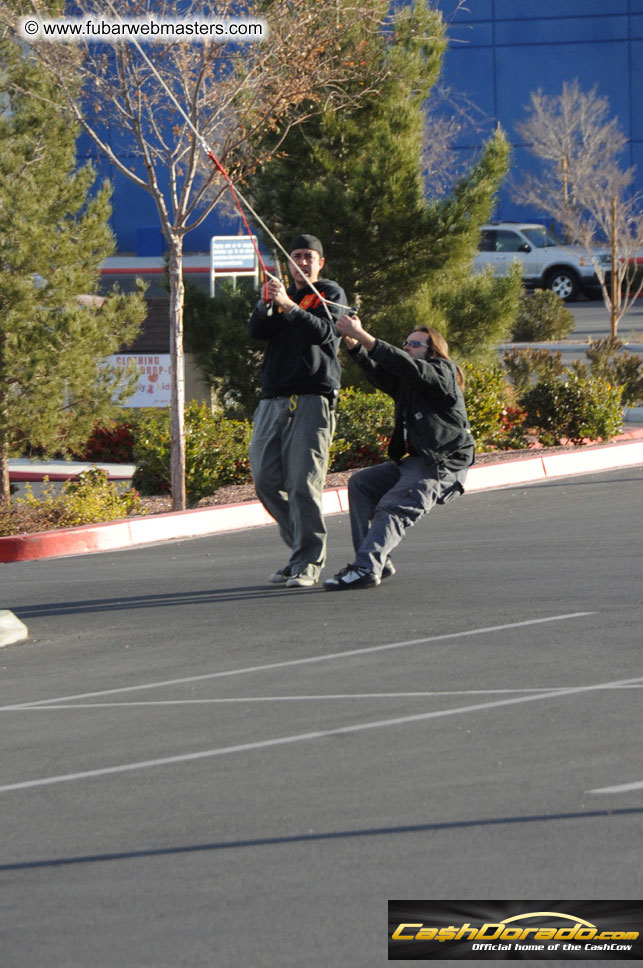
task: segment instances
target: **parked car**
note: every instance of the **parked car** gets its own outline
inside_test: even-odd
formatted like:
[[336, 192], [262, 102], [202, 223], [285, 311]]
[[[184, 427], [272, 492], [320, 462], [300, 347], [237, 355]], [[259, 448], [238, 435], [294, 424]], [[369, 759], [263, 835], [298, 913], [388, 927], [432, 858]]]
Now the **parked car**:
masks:
[[[600, 285], [592, 261], [582, 248], [564, 243], [543, 226], [536, 223], [510, 222], [495, 222], [482, 226], [479, 250], [473, 262], [473, 273], [480, 272], [491, 265], [496, 276], [507, 275], [514, 260], [520, 261], [522, 268], [524, 285], [528, 288], [542, 288], [549, 289], [568, 302], [575, 300], [581, 292], [589, 296], [597, 296], [600, 292]], [[602, 267], [611, 265], [609, 252], [600, 252], [595, 254]]]

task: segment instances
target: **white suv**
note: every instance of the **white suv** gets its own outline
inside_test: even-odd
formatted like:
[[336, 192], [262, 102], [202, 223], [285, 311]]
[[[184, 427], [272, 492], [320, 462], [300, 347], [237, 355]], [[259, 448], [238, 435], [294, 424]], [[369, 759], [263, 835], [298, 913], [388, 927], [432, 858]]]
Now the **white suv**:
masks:
[[[550, 289], [566, 301], [574, 301], [581, 291], [589, 295], [597, 295], [600, 285], [590, 258], [582, 248], [563, 243], [544, 227], [538, 223], [498, 222], [482, 226], [479, 251], [473, 261], [474, 274], [491, 265], [495, 276], [506, 275], [515, 259], [522, 264], [523, 282], [526, 287]], [[602, 266], [610, 265], [610, 257], [607, 252], [595, 253]]]

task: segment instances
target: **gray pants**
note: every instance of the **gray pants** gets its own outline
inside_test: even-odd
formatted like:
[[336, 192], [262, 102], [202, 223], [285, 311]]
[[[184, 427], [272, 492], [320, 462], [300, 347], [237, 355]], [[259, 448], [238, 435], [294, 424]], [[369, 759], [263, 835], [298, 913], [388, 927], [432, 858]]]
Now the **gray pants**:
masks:
[[404, 537], [406, 530], [428, 513], [436, 502], [445, 503], [462, 492], [467, 470], [455, 472], [426, 462], [418, 457], [410, 456], [399, 462], [388, 462], [358, 471], [349, 478], [348, 485], [352, 539], [356, 554], [353, 562], [380, 577], [387, 558]]
[[292, 574], [302, 574], [317, 579], [325, 562], [327, 532], [322, 511], [322, 496], [329, 460], [329, 451], [335, 427], [335, 415], [327, 398], [314, 394], [261, 400], [254, 416], [254, 425], [249, 454], [252, 474], [257, 494], [265, 508], [277, 520], [282, 538], [291, 551], [289, 563]]

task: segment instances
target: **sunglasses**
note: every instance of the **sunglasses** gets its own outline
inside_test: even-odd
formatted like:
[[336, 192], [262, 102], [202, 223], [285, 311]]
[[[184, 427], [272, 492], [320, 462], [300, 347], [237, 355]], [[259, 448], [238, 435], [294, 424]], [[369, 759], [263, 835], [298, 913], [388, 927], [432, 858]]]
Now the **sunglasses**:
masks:
[[413, 348], [420, 347], [427, 347], [428, 345], [427, 343], [417, 340], [410, 339], [412, 340], [405, 340], [402, 344], [402, 348], [409, 347]]

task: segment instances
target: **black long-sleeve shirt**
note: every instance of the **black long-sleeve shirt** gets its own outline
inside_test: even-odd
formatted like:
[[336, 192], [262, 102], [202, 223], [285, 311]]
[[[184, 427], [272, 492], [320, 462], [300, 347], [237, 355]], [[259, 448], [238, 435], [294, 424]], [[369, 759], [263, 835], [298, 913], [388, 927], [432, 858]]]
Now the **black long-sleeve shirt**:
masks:
[[[286, 293], [299, 306], [296, 311], [284, 315], [276, 305], [269, 316], [264, 302], [258, 302], [248, 322], [248, 332], [251, 337], [267, 341], [262, 371], [262, 396], [266, 398], [296, 394], [331, 394], [339, 389], [341, 372], [337, 354], [340, 340], [336, 333], [334, 322], [345, 310], [336, 306], [329, 306], [331, 321], [320, 299], [309, 286], [299, 289], [292, 285]], [[331, 280], [321, 279], [314, 284], [319, 293], [332, 302], [346, 304], [346, 297], [341, 287]]]
[[469, 425], [463, 395], [458, 383], [455, 363], [441, 357], [432, 357], [426, 360], [418, 359], [384, 341], [378, 339], [369, 353], [360, 345], [349, 352], [373, 385], [395, 399], [395, 425], [389, 448], [391, 460], [400, 460], [406, 452], [415, 453], [432, 463], [437, 463], [453, 470], [462, 470], [474, 462], [474, 440]]

